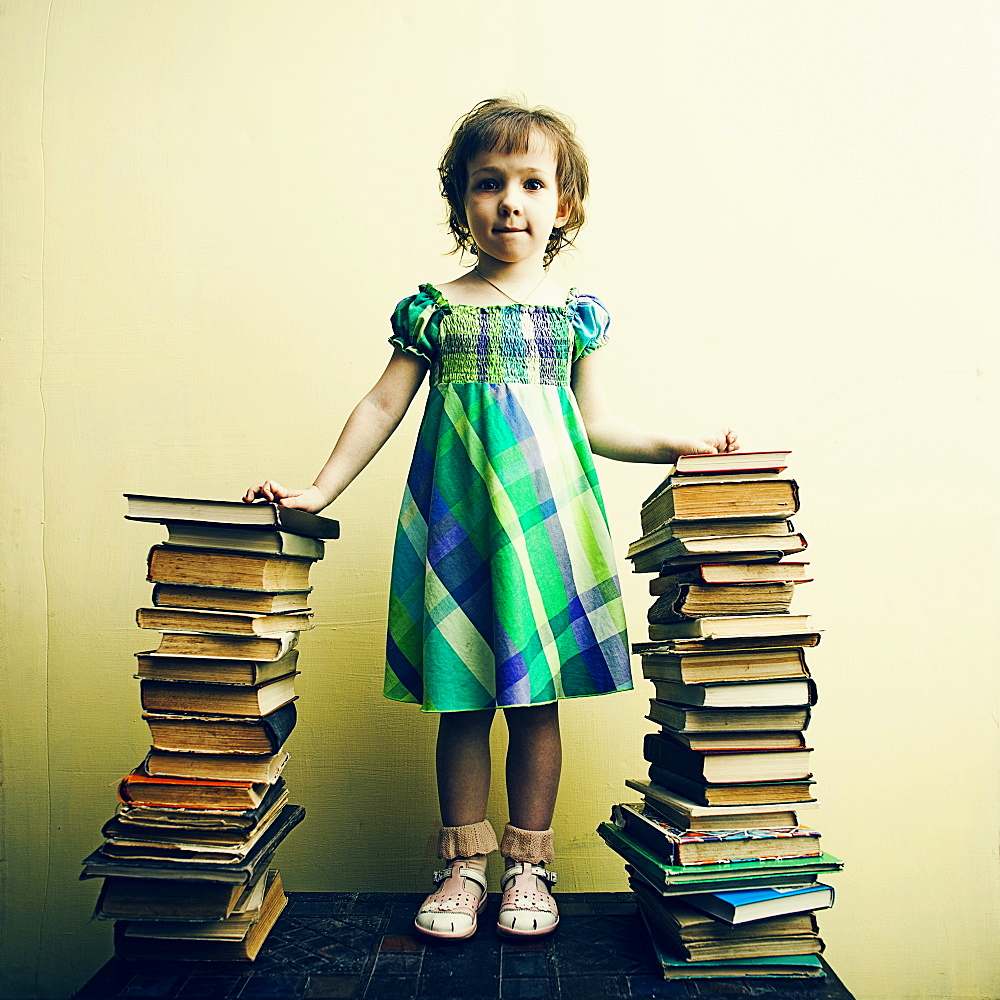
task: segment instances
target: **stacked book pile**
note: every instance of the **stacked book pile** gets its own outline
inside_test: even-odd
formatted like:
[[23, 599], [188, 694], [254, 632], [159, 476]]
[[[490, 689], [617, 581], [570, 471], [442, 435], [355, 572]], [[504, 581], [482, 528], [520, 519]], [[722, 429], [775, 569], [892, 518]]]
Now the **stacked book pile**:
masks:
[[818, 879], [843, 865], [821, 849], [819, 832], [802, 822], [801, 811], [815, 805], [809, 747], [805, 735], [816, 693], [804, 652], [820, 640], [807, 615], [789, 612], [795, 587], [810, 580], [808, 563], [797, 556], [807, 545], [788, 518], [798, 510], [798, 484], [786, 475], [788, 451], [682, 456], [641, 510], [642, 537], [628, 549], [636, 572], [656, 573], [650, 584], [649, 639], [632, 647], [642, 657], [643, 675], [655, 685], [648, 718], [662, 728], [644, 738], [649, 779], [626, 781], [643, 801], [619, 804], [597, 832], [625, 860], [630, 882], [667, 978], [824, 975], [815, 911], [833, 904], [833, 890]]
[[298, 633], [311, 627], [309, 571], [324, 554], [324, 539], [339, 536], [337, 521], [274, 505], [128, 495], [128, 519], [165, 523], [169, 538], [148, 553], [148, 580], [154, 584], [150, 606], [137, 610], [138, 626], [161, 631], [158, 648], [136, 654], [143, 716], [151, 732], [151, 749], [142, 763], [120, 781], [117, 813], [103, 826], [104, 843], [83, 862], [82, 878], [105, 878], [94, 915], [115, 922], [116, 953], [124, 959], [253, 960], [287, 902], [278, 871], [268, 867], [280, 842], [304, 817], [304, 808], [290, 803], [282, 773], [289, 756], [282, 747], [296, 723], [295, 690]]

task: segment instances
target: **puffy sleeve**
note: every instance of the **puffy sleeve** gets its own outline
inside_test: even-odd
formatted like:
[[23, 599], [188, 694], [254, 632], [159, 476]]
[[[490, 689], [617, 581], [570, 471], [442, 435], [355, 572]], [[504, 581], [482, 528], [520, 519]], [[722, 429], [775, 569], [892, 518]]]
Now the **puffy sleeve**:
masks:
[[436, 354], [441, 317], [446, 306], [437, 290], [428, 285], [421, 285], [419, 292], [400, 301], [395, 308], [390, 320], [392, 333], [388, 341], [402, 350], [418, 355], [430, 363]]
[[605, 344], [607, 340], [607, 333], [610, 322], [610, 316], [606, 308], [595, 295], [577, 294], [572, 297], [570, 318], [574, 336], [573, 361], [576, 361]]

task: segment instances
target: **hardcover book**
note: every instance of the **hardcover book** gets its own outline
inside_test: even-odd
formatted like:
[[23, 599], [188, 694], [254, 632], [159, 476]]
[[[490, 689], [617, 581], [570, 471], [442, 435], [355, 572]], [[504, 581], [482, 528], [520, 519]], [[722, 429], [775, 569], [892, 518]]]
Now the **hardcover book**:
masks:
[[277, 848], [293, 827], [304, 818], [305, 810], [299, 805], [288, 805], [246, 858], [234, 863], [220, 864], [205, 862], [166, 860], [120, 859], [109, 857], [100, 847], [84, 860], [80, 878], [119, 876], [148, 879], [201, 880], [243, 885], [249, 883], [259, 868], [266, 867]]
[[154, 583], [273, 592], [309, 590], [309, 573], [312, 561], [303, 558], [274, 555], [157, 545], [152, 547], [148, 556], [147, 580]]
[[249, 504], [240, 501], [201, 499], [124, 494], [128, 502], [126, 519], [169, 524], [173, 522], [208, 523], [220, 526], [268, 528], [312, 537], [334, 539], [339, 537], [339, 524], [336, 520], [306, 511], [284, 507], [279, 504], [262, 502]]
[[809, 827], [755, 827], [730, 830], [696, 831], [675, 827], [647, 804], [621, 803], [612, 808], [612, 822], [658, 855], [666, 863], [683, 866], [730, 861], [787, 857], [815, 857], [821, 854], [819, 832]]
[[771, 885], [801, 885], [815, 882], [819, 874], [840, 870], [844, 863], [826, 852], [816, 857], [715, 863], [692, 866], [675, 866], [667, 864], [654, 852], [611, 823], [601, 823], [597, 832], [613, 851], [634, 867], [663, 895], [685, 895]]
[[689, 896], [685, 900], [693, 907], [731, 925], [741, 925], [779, 915], [811, 911], [832, 907], [834, 900], [834, 888], [822, 883], [816, 883], [811, 885], [749, 889]]
[[815, 801], [790, 805], [765, 804], [728, 806], [708, 806], [697, 803], [669, 789], [646, 780], [626, 779], [626, 785], [640, 792], [648, 804], [678, 829], [710, 831], [740, 829], [755, 827], [788, 827], [800, 825], [798, 810], [815, 807]]

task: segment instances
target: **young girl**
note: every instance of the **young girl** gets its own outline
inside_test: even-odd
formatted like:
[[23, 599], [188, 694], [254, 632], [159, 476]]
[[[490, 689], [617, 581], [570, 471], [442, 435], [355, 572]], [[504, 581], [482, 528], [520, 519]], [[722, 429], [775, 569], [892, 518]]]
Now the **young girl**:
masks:
[[352, 412], [326, 464], [308, 490], [288, 490], [270, 479], [249, 489], [245, 496], [318, 512], [339, 496], [385, 443], [403, 416], [429, 370], [431, 386], [401, 507], [392, 571], [384, 694], [439, 714], [436, 760], [441, 820], [438, 855], [446, 862], [415, 919], [416, 928], [436, 938], [465, 938], [474, 933], [486, 896], [486, 859], [499, 845], [486, 814], [491, 769], [489, 735], [497, 707], [503, 709], [509, 733], [506, 770], [509, 817], [499, 847], [505, 863], [498, 931], [510, 935], [545, 935], [557, 925], [559, 912], [548, 889], [557, 877], [544, 866], [554, 858], [551, 823], [561, 767], [558, 700], [629, 690], [631, 683], [622, 599], [593, 453], [621, 461], [671, 463], [680, 454], [731, 451], [739, 447], [732, 431], [690, 440], [644, 431], [611, 415], [599, 387], [597, 370], [610, 319], [597, 297], [557, 286], [546, 267], [583, 225], [588, 165], [569, 122], [553, 112], [493, 99], [480, 103], [459, 123], [439, 168], [456, 247], [474, 255], [475, 267], [438, 288], [427, 284], [398, 304], [391, 319], [393, 354], [379, 381]]

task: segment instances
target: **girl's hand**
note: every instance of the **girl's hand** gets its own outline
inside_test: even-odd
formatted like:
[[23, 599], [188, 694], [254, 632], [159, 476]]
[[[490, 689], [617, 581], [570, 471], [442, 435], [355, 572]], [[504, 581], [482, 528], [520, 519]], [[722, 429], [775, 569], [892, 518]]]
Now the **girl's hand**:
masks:
[[685, 454], [710, 454], [734, 452], [739, 450], [739, 442], [737, 433], [728, 427], [724, 427], [715, 434], [687, 439], [671, 439], [670, 447], [674, 454], [670, 461], [675, 461], [678, 456]]
[[243, 498], [243, 502], [250, 503], [258, 499], [279, 503], [281, 506], [313, 512], [318, 512], [327, 506], [328, 502], [319, 489], [315, 485], [303, 490], [293, 490], [287, 489], [275, 481], [268, 480], [248, 489]]

